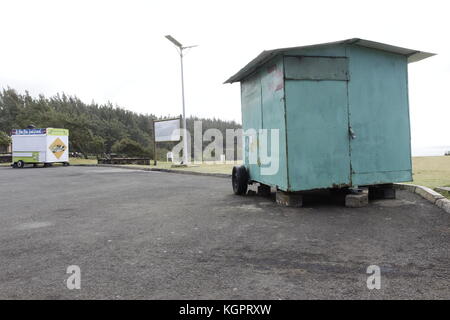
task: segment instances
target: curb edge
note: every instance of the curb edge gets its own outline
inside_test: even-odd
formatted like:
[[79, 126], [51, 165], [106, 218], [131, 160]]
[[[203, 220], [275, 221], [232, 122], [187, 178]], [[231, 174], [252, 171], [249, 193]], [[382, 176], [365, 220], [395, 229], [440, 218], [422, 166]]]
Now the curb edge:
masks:
[[395, 183], [394, 188], [401, 190], [405, 190], [419, 195], [430, 202], [434, 205], [444, 210], [445, 212], [450, 213], [450, 200], [445, 197], [439, 193], [435, 191], [430, 188], [418, 185], [399, 183]]

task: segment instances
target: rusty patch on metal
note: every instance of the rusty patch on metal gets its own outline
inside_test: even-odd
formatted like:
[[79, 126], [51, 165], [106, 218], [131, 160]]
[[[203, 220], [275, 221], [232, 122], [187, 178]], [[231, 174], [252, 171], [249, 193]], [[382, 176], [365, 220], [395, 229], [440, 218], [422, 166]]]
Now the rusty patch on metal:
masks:
[[277, 70], [277, 66], [276, 65], [272, 65], [267, 68], [267, 73], [271, 73]]
[[348, 187], [351, 185], [344, 183], [340, 183], [342, 184], [332, 184], [331, 188], [343, 188]]
[[269, 89], [272, 91], [278, 91], [284, 88], [284, 75], [282, 70], [276, 65], [273, 65], [267, 68], [267, 73], [274, 73], [271, 80], [269, 85]]
[[276, 91], [280, 90], [284, 88], [284, 82], [283, 82], [279, 84], [278, 84], [276, 88], [275, 87], [275, 91]]

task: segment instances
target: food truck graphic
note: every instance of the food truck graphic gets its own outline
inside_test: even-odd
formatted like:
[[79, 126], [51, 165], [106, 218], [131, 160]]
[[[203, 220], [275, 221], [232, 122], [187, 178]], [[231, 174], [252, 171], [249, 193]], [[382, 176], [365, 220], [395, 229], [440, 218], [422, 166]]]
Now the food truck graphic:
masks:
[[15, 168], [22, 168], [27, 164], [32, 164], [35, 166], [38, 164], [44, 164], [44, 166], [48, 166], [54, 163], [61, 163], [64, 165], [69, 165], [69, 143], [68, 139], [70, 130], [57, 128], [34, 129], [13, 129], [11, 133], [12, 143], [12, 155], [13, 161], [12, 166]]

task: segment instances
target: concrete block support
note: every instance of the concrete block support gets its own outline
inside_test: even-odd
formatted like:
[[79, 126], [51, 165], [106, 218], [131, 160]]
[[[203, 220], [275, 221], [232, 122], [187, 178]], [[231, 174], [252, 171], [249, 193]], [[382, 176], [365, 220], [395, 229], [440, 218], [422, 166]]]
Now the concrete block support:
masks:
[[394, 188], [393, 184], [385, 184], [381, 185], [377, 185], [369, 186], [369, 198], [372, 199], [395, 199], [396, 197], [396, 192]]
[[270, 196], [271, 192], [271, 190], [270, 186], [264, 184], [260, 184], [257, 189], [257, 194], [260, 196], [266, 197]]
[[345, 200], [345, 206], [348, 207], [355, 208], [367, 206], [369, 202], [369, 195], [367, 191], [365, 189], [365, 191], [358, 193], [351, 193], [346, 195]]
[[302, 194], [286, 192], [278, 190], [276, 193], [276, 200], [277, 204], [289, 207], [302, 207], [303, 203], [303, 198]]

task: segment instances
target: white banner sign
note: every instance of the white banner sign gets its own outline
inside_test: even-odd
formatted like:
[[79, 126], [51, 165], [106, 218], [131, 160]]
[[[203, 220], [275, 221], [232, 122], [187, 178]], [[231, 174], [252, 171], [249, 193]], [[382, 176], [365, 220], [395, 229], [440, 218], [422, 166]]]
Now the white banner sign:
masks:
[[171, 120], [168, 120], [158, 121], [154, 123], [155, 131], [155, 141], [157, 142], [170, 141], [180, 141], [180, 119], [175, 119]]

